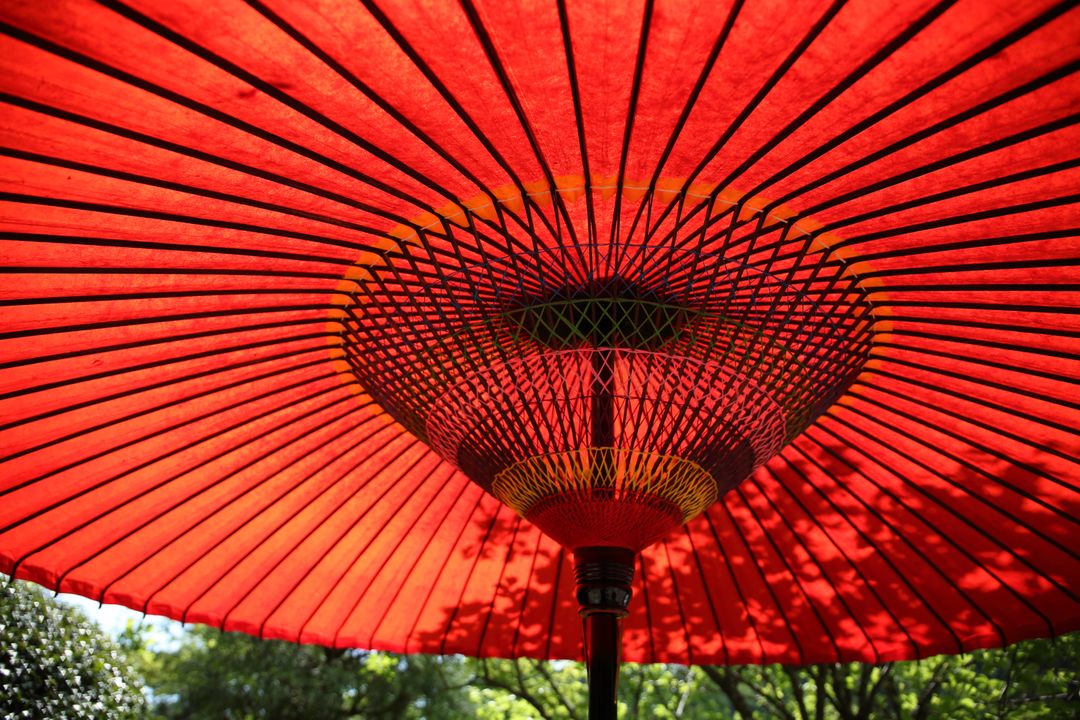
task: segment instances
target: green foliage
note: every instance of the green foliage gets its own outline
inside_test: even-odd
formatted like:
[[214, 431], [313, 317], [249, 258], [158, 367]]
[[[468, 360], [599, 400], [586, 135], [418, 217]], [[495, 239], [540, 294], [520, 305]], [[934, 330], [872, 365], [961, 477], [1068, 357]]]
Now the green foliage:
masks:
[[[382, 653], [336, 652], [201, 629], [190, 633], [177, 651], [157, 654], [155, 691], [164, 695], [158, 709], [162, 717], [293, 718], [477, 718], [481, 720], [584, 720], [587, 716], [587, 677], [580, 663], [394, 655]], [[620, 681], [620, 719], [625, 720], [707, 720], [715, 718], [799, 720], [1055, 720], [1080, 717], [1076, 669], [1080, 664], [1080, 634], [1049, 641], [1029, 641], [1010, 648], [881, 665], [841, 664], [794, 667], [777, 666], [693, 667], [625, 664]]]
[[1051, 720], [1080, 719], [1080, 633], [1049, 640], [1029, 640], [1001, 650], [984, 650], [958, 656], [943, 655], [925, 660], [874, 665], [853, 663], [788, 668], [779, 666], [708, 667], [698, 668], [730, 701], [736, 716], [743, 720], [762, 717], [795, 720]]
[[159, 718], [256, 720], [262, 718], [317, 720], [339, 718], [364, 718], [394, 720], [410, 718], [467, 718], [472, 704], [463, 693], [447, 691], [451, 677], [460, 673], [461, 659], [420, 656], [398, 656], [382, 653], [334, 650], [312, 645], [298, 645], [275, 640], [260, 641], [249, 636], [201, 627], [188, 632], [176, 650], [141, 655], [142, 670], [154, 690], [155, 710]]
[[[401, 656], [379, 652], [343, 651], [255, 638], [201, 627], [190, 630], [164, 646], [151, 646], [143, 630], [131, 626], [112, 644], [77, 611], [55, 603], [37, 588], [15, 583], [0, 598], [0, 718], [60, 718], [255, 719], [444, 720], [586, 720], [587, 682], [583, 665], [567, 661], [477, 660], [453, 656]], [[1005, 649], [879, 665], [836, 664], [799, 667], [767, 666], [697, 667], [628, 664], [623, 667], [619, 690], [620, 720], [958, 720], [1080, 720], [1080, 633], [1055, 639], [1026, 641]], [[149, 685], [149, 706], [137, 689], [140, 682], [132, 665]]]
[[140, 690], [141, 683], [131, 670], [125, 653], [78, 610], [58, 603], [35, 585], [0, 580], [0, 717], [6, 719], [25, 718], [133, 720], [144, 716], [145, 700]]

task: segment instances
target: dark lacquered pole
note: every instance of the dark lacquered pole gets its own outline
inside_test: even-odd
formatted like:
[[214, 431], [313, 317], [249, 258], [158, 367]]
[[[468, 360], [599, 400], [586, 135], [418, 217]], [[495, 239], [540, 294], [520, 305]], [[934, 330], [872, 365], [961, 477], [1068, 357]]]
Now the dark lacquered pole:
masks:
[[574, 550], [578, 608], [583, 618], [585, 650], [589, 687], [589, 720], [617, 720], [617, 698], [618, 678], [621, 655], [621, 620], [625, 617], [630, 600], [634, 566], [634, 552], [619, 548], [593, 547]]
[[584, 618], [589, 691], [589, 720], [617, 720], [617, 694], [621, 644], [621, 618], [611, 613], [596, 612], [588, 615]]

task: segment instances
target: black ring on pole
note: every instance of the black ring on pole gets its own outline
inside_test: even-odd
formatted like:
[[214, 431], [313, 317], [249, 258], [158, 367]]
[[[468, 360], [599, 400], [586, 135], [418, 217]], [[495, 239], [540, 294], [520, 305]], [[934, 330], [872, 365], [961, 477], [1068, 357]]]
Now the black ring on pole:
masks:
[[585, 656], [589, 686], [589, 720], [617, 720], [617, 694], [619, 669], [621, 658], [621, 621], [626, 614], [631, 597], [635, 555], [631, 550], [611, 547], [588, 547], [575, 550], [576, 595], [583, 620]]

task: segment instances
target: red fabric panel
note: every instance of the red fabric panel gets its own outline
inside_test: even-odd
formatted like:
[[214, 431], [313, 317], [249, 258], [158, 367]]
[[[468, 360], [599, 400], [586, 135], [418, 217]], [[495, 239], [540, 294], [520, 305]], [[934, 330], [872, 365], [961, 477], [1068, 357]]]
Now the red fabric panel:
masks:
[[825, 415], [746, 482], [639, 558], [631, 614], [625, 619], [624, 660], [698, 663], [881, 661], [965, 650], [1080, 629], [1080, 441], [1080, 308], [1078, 9], [1046, 1], [874, 2], [645, 2], [544, 4], [293, 1], [100, 4], [73, 0], [0, 5], [0, 437], [0, 571], [148, 612], [273, 638], [409, 652], [576, 658], [582, 653], [570, 555], [426, 448], [362, 391], [344, 359], [348, 294], [362, 264], [411, 240], [481, 263], [469, 231], [545, 246], [562, 242], [565, 222], [629, 244], [680, 230], [676, 188], [708, 203], [711, 232], [682, 241], [752, 265], [768, 262], [774, 247], [827, 248], [872, 305], [872, 346], [862, 376]]

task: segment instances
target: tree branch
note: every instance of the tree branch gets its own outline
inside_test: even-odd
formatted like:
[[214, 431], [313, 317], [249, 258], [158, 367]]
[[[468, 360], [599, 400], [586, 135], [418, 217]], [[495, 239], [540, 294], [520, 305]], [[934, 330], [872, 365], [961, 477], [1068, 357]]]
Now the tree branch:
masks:
[[799, 677], [799, 671], [792, 667], [784, 666], [784, 671], [792, 687], [792, 690], [795, 697], [801, 720], [809, 720], [802, 684]]
[[730, 702], [742, 720], [753, 720], [753, 710], [739, 691], [737, 682], [732, 676], [732, 671], [728, 668], [721, 669], [714, 666], [702, 666], [702, 670], [706, 675], [728, 698]]
[[825, 710], [829, 701], [825, 678], [825, 669], [819, 665], [813, 668], [811, 673], [815, 680], [816, 693], [815, 712], [815, 720], [824, 720], [825, 714]]
[[881, 666], [878, 666], [880, 671], [877, 679], [869, 688], [865, 694], [861, 694], [858, 720], [869, 720], [875, 705], [874, 701], [884, 682], [891, 674], [894, 666], [893, 663], [887, 663]]
[[675, 717], [677, 720], [682, 718], [691, 691], [693, 686], [692, 677], [692, 669], [687, 666], [684, 690], [676, 707], [675, 713]]
[[833, 703], [835, 708], [843, 720], [855, 720], [852, 697], [846, 683], [846, 679], [842, 671], [840, 663], [835, 663], [830, 667], [831, 685], [833, 693]]
[[948, 669], [952, 667], [949, 659], [943, 658], [939, 662], [932, 675], [930, 680], [919, 694], [914, 715], [913, 716], [914, 720], [927, 720], [930, 712], [932, 699], [937, 692]]
[[1012, 686], [1012, 682], [1017, 656], [1017, 646], [1014, 645], [1008, 654], [1008, 661], [1004, 683], [1004, 687], [998, 699], [998, 710], [997, 714], [999, 718], [1003, 718], [1009, 711], [1007, 700], [1009, 692]]
[[640, 714], [640, 705], [644, 684], [644, 672], [640, 672], [636, 675], [638, 680], [634, 694], [633, 717], [636, 720]]
[[483, 670], [481, 677], [485, 686], [490, 688], [502, 690], [530, 704], [539, 714], [543, 720], [552, 720], [546, 709], [528, 690], [524, 685], [523, 679], [520, 668], [515, 660], [513, 662], [518, 683], [516, 687], [500, 679], [494, 678], [489, 671], [487, 659], [481, 659], [481, 666]]
[[534, 660], [534, 665], [537, 671], [543, 676], [563, 707], [567, 710], [568, 715], [572, 718], [578, 718], [579, 715], [573, 706], [568, 701], [556, 683], [545, 663], [541, 661]]

